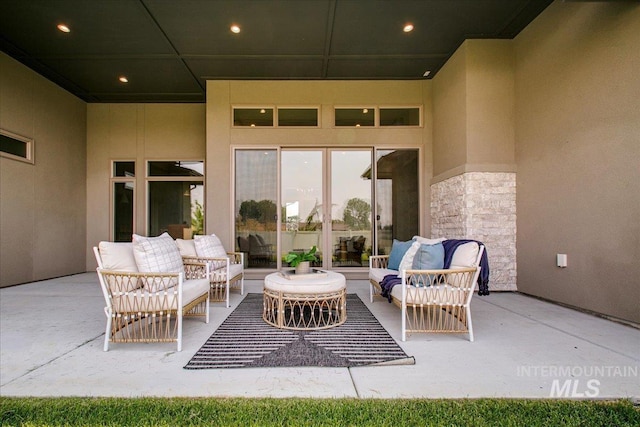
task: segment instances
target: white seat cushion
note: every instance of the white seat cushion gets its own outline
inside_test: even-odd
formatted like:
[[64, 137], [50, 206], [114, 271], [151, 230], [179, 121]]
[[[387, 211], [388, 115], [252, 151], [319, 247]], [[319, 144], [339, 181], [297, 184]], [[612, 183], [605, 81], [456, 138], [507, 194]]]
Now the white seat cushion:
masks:
[[[113, 306], [115, 312], [140, 312], [178, 310], [178, 302], [177, 287], [173, 287], [164, 292], [155, 293], [142, 289], [113, 297]], [[184, 280], [183, 284], [182, 301], [184, 306], [190, 303], [200, 296], [209, 292], [209, 282], [205, 279]]]
[[153, 272], [157, 273], [172, 272], [184, 272], [183, 262], [177, 245], [173, 239], [166, 232], [157, 237], [145, 237], [133, 234], [133, 250], [138, 270], [142, 272]]
[[369, 271], [369, 279], [371, 279], [379, 283], [381, 282], [383, 278], [387, 275], [393, 274], [397, 276], [399, 275], [399, 271], [390, 269], [380, 268], [370, 268]]
[[[240, 264], [229, 264], [229, 280], [236, 276], [243, 273], [243, 266]], [[226, 266], [224, 267], [213, 270], [213, 278], [212, 276], [213, 281], [223, 281], [227, 279], [226, 274]]]
[[194, 236], [194, 240], [196, 252], [199, 257], [216, 258], [226, 257], [227, 253], [220, 240], [214, 233], [210, 235], [198, 235]]
[[196, 251], [195, 244], [194, 240], [186, 240], [177, 238], [176, 241], [181, 256], [186, 257], [196, 257], [198, 256]]

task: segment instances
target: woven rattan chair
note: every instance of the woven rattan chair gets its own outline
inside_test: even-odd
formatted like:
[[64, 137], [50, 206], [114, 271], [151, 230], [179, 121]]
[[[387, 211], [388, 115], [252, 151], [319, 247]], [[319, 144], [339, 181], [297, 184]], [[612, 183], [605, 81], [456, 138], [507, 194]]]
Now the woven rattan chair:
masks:
[[209, 275], [210, 279], [210, 300], [216, 302], [225, 302], [227, 308], [230, 307], [229, 294], [230, 289], [234, 288], [240, 290], [240, 294], [244, 296], [244, 253], [240, 252], [227, 252], [227, 257], [201, 257], [197, 255], [193, 240], [188, 240], [176, 239], [178, 247], [185, 263], [205, 263], [209, 265], [210, 269]]
[[[104, 346], [104, 351], [108, 351], [109, 342], [120, 343], [143, 342], [177, 342], [177, 351], [182, 351], [182, 319], [187, 316], [199, 316], [205, 318], [205, 322], [209, 323], [209, 268], [206, 263], [184, 263], [184, 273], [162, 273], [138, 272], [133, 259], [131, 243], [121, 243], [101, 242], [100, 246], [93, 248], [98, 265], [97, 271], [101, 287], [106, 304], [104, 311], [107, 318]], [[120, 252], [120, 261], [113, 262], [113, 256], [108, 256], [109, 260], [106, 264], [102, 251]]]
[[481, 267], [472, 268], [437, 270], [402, 270], [402, 286], [395, 286], [391, 293], [393, 302], [402, 309], [402, 340], [406, 341], [407, 333], [468, 333], [469, 341], [474, 341], [470, 308], [470, 304]]

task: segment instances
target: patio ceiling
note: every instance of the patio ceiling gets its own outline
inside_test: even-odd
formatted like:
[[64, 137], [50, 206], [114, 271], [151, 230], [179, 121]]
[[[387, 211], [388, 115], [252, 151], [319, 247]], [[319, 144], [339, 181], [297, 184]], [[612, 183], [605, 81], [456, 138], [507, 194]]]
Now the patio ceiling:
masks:
[[[551, 0], [257, 0], [121, 0], [99, 1], [75, 0], [2, 0], [0, 18], [0, 49], [87, 102], [205, 102], [206, 79], [294, 79], [311, 80], [334, 79], [431, 79], [466, 38], [513, 38], [550, 4]], [[55, 27], [63, 23], [71, 29], [66, 34]], [[233, 23], [241, 28], [237, 35], [229, 29]], [[403, 32], [406, 23], [413, 24], [413, 32]], [[128, 83], [119, 82], [120, 76], [126, 76]]]

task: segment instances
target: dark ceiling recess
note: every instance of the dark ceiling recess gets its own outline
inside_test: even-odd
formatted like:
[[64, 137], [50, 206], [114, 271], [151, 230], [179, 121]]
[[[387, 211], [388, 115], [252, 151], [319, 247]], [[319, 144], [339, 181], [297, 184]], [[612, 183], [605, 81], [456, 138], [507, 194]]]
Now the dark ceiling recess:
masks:
[[[0, 49], [87, 102], [204, 102], [206, 83], [208, 79], [253, 80], [326, 80], [337, 79], [372, 80], [432, 78], [466, 38], [513, 38], [550, 4], [551, 0], [182, 0], [118, 0], [98, 1], [76, 0], [0, 0]], [[402, 30], [406, 23], [413, 23], [414, 30], [407, 33]], [[58, 23], [67, 25], [71, 32], [65, 33], [57, 28]], [[235, 23], [241, 28], [239, 33], [232, 32], [230, 28]], [[128, 78], [128, 83], [119, 82], [121, 76]]]

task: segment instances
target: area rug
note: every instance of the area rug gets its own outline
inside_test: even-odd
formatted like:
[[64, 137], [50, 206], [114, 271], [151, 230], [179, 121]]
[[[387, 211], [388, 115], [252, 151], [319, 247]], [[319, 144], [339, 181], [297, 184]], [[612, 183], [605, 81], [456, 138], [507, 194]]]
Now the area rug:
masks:
[[347, 294], [347, 321], [342, 325], [329, 329], [314, 331], [292, 331], [278, 329], [265, 323], [262, 318], [263, 298], [262, 293], [249, 293], [245, 298], [203, 345], [184, 368], [195, 369], [258, 367], [350, 367], [372, 365], [415, 364], [414, 358], [407, 355], [381, 325], [356, 294]]

